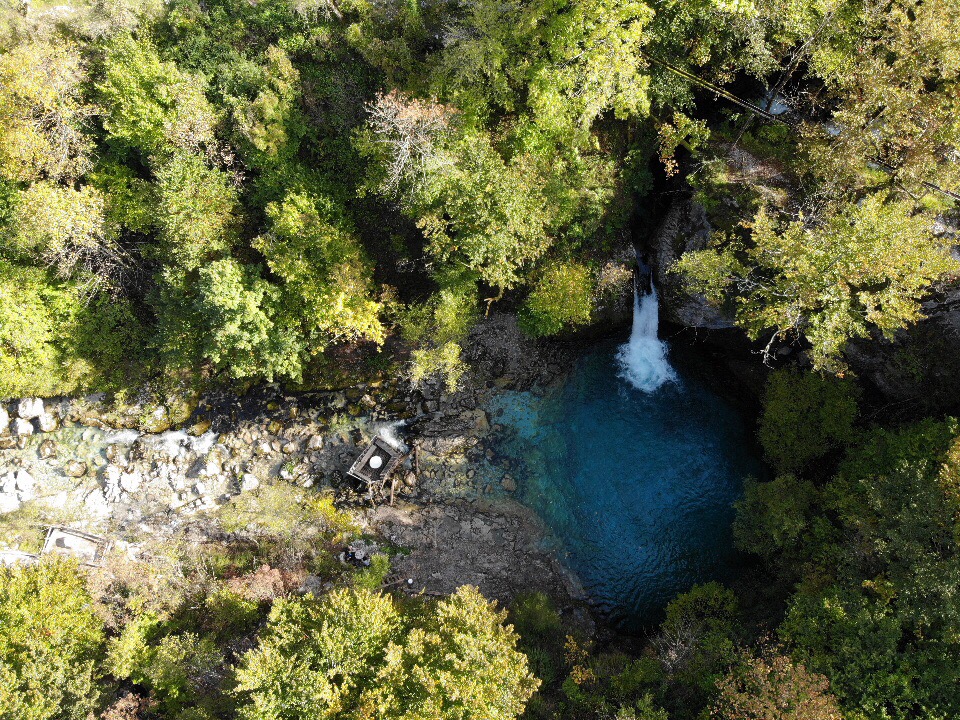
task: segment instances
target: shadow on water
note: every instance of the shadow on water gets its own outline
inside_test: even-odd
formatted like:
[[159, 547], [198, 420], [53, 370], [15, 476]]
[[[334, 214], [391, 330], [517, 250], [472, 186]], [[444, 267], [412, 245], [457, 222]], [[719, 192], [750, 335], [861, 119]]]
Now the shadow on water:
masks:
[[617, 345], [611, 342], [582, 358], [566, 383], [539, 395], [528, 392], [500, 393], [488, 409], [503, 428], [496, 441], [497, 450], [518, 466], [518, 497], [542, 517], [554, 534], [560, 556], [577, 573], [598, 609], [624, 631], [638, 630], [658, 619], [666, 602], [695, 583], [728, 578], [735, 569], [738, 558], [732, 542], [733, 502], [739, 497], [744, 476], [760, 474], [760, 466], [752, 452], [750, 433], [738, 412], [694, 376], [681, 370], [652, 393], [639, 390], [621, 371]]

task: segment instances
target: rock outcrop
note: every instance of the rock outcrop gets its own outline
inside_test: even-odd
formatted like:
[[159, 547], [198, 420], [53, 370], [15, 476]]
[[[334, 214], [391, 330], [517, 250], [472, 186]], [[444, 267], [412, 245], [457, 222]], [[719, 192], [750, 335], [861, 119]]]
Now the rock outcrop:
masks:
[[716, 330], [734, 328], [732, 320], [713, 306], [701, 295], [689, 292], [681, 276], [670, 271], [674, 264], [684, 252], [703, 249], [707, 246], [712, 230], [705, 209], [689, 195], [681, 195], [674, 200], [648, 243], [660, 301], [661, 310], [666, 320], [674, 324], [694, 328]]

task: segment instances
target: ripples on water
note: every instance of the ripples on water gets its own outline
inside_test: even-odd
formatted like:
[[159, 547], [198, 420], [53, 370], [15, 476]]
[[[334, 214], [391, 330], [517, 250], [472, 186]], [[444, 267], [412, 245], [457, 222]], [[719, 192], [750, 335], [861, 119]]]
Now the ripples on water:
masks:
[[519, 498], [538, 513], [552, 529], [566, 562], [575, 570], [599, 608], [627, 630], [655, 620], [668, 601], [697, 582], [725, 577], [735, 559], [731, 536], [732, 504], [740, 494], [743, 477], [759, 472], [745, 428], [737, 412], [693, 378], [681, 375], [649, 394], [621, 377], [614, 346], [582, 359], [566, 384], [541, 396], [525, 392], [509, 392], [499, 395], [490, 409], [503, 428], [497, 450], [518, 465]]

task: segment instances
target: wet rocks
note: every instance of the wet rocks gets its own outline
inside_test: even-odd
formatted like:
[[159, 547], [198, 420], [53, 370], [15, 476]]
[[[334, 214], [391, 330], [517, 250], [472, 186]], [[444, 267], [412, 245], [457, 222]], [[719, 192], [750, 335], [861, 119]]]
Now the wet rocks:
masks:
[[504, 490], [511, 493], [516, 491], [517, 487], [516, 481], [511, 475], [507, 474], [502, 478], [501, 485]]

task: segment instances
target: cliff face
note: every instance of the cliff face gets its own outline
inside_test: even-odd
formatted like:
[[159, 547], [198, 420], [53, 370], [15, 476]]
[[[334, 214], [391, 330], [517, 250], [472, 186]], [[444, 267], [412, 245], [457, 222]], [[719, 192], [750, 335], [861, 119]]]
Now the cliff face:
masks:
[[[951, 283], [940, 288], [923, 304], [925, 319], [897, 333], [892, 341], [879, 336], [849, 342], [845, 355], [852, 372], [875, 391], [881, 404], [900, 416], [960, 413], [960, 353], [960, 283]], [[738, 378], [750, 377], [755, 390], [762, 387], [762, 369], [760, 360], [744, 350], [749, 344], [727, 314], [686, 289], [682, 278], [669, 270], [684, 252], [705, 248], [713, 231], [706, 209], [685, 192], [675, 198], [646, 245], [660, 296], [662, 319], [669, 323], [693, 330], [730, 331], [699, 334], [699, 343], [704, 341], [723, 356], [716, 359]], [[944, 221], [935, 230], [960, 240], [960, 226]], [[794, 355], [790, 348], [785, 348], [786, 355]]]
[[713, 330], [730, 329], [734, 327], [733, 320], [708, 303], [702, 295], [690, 293], [686, 288], [682, 277], [670, 270], [678, 258], [685, 252], [705, 248], [713, 230], [709, 222], [706, 210], [688, 195], [684, 194], [674, 199], [661, 222], [649, 240], [648, 245], [664, 320], [683, 327]]

